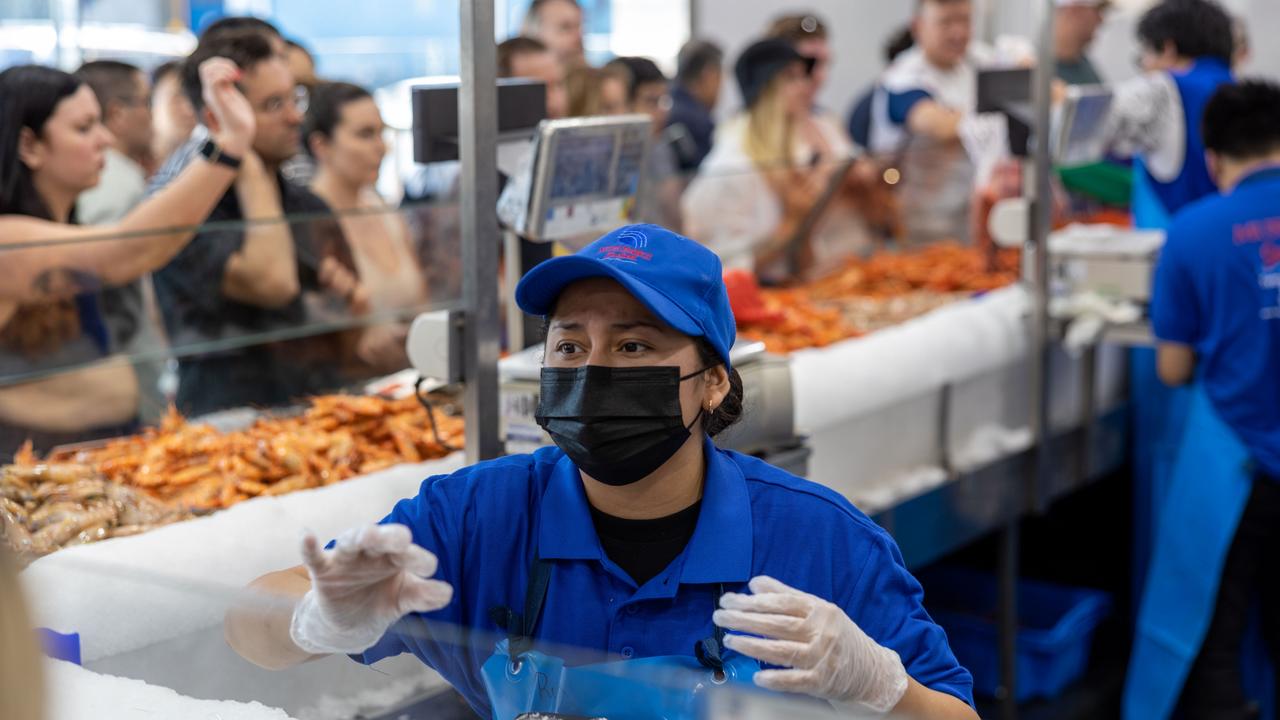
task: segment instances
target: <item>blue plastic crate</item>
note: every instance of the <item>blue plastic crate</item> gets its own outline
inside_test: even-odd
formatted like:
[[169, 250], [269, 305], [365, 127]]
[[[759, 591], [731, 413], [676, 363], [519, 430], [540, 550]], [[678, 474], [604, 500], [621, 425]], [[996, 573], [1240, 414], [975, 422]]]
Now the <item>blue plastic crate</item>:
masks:
[[[1102, 591], [1023, 580], [1018, 586], [1018, 626], [1016, 662], [1018, 702], [1056, 696], [1083, 674], [1088, 662], [1094, 631], [1109, 614], [1112, 606], [1111, 595]], [[925, 607], [947, 634], [951, 647], [960, 663], [973, 674], [975, 694], [993, 698], [1000, 684], [998, 613], [998, 583], [993, 575], [956, 568], [934, 568], [919, 575], [925, 590]]]

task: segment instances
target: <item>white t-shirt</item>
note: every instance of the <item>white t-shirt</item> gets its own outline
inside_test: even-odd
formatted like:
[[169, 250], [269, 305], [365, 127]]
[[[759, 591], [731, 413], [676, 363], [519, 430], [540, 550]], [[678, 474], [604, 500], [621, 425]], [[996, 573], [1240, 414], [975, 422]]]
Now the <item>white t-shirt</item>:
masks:
[[[970, 201], [977, 178], [977, 164], [961, 143], [911, 135], [907, 126], [907, 118], [916, 103], [927, 99], [965, 115], [961, 128], [963, 137], [967, 129], [983, 127], [976, 114], [978, 69], [1001, 65], [994, 52], [974, 43], [964, 61], [951, 68], [941, 68], [929, 62], [921, 48], [915, 47], [901, 54], [885, 72], [873, 95], [870, 149], [876, 154], [897, 157], [903, 176], [901, 190], [902, 210], [908, 243], [968, 238]], [[1000, 155], [1005, 144], [1001, 136], [1000, 142], [978, 153], [978, 159]]]
[[976, 110], [978, 69], [991, 63], [991, 52], [979, 45], [974, 45], [965, 61], [951, 68], [941, 68], [929, 62], [918, 45], [900, 54], [885, 72], [876, 90], [873, 101], [873, 117], [870, 148], [875, 153], [890, 153], [899, 149], [906, 140], [905, 116], [895, 117], [890, 111], [891, 100], [896, 96], [904, 96], [914, 93], [923, 93], [942, 106], [964, 113], [972, 113]]
[[83, 225], [96, 225], [114, 222], [120, 219], [145, 198], [147, 188], [145, 172], [141, 166], [113, 148], [108, 147], [105, 154], [105, 162], [98, 185], [80, 195], [77, 201], [77, 221]]

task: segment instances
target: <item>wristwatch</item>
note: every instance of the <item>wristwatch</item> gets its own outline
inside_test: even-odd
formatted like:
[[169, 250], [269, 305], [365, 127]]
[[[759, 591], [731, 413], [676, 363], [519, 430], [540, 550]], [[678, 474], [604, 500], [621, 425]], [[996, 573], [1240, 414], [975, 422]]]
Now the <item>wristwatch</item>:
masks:
[[208, 139], [200, 149], [200, 153], [208, 162], [221, 164], [237, 171], [241, 167], [242, 160], [227, 153], [212, 139]]

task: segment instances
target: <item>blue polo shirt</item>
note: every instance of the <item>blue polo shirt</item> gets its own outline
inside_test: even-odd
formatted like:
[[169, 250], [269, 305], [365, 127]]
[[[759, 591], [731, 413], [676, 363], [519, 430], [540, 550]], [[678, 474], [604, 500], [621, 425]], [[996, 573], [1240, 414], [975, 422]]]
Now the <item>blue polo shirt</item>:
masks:
[[[491, 714], [479, 671], [501, 633], [489, 617], [490, 607], [505, 606], [522, 612], [533, 553], [553, 562], [553, 570], [533, 647], [563, 657], [565, 647], [582, 649], [566, 659], [573, 665], [627, 658], [693, 654], [695, 643], [715, 633], [711, 617], [721, 590], [745, 592], [748, 579], [763, 574], [836, 603], [874, 640], [898, 652], [909, 675], [922, 684], [972, 703], [972, 676], [957, 663], [943, 632], [923, 610], [921, 587], [907, 570], [892, 538], [838, 494], [748, 456], [716, 448], [708, 439], [706, 475], [700, 516], [689, 544], [667, 569], [640, 587], [602, 552], [578, 470], [557, 447], [493, 460], [425, 481], [416, 497], [400, 501], [383, 522], [409, 525], [417, 543], [439, 556], [437, 577], [454, 585], [452, 604], [438, 612], [406, 617], [358, 659], [366, 663], [410, 651], [443, 675], [484, 718]], [[462, 643], [458, 628], [477, 629], [481, 638]]]
[[1254, 172], [1228, 194], [1212, 196], [1191, 205], [1175, 217], [1157, 267], [1151, 305], [1153, 329], [1159, 340], [1193, 346], [1197, 360], [1197, 374], [1217, 412], [1240, 438], [1262, 470], [1274, 477], [1280, 477], [1280, 167]]

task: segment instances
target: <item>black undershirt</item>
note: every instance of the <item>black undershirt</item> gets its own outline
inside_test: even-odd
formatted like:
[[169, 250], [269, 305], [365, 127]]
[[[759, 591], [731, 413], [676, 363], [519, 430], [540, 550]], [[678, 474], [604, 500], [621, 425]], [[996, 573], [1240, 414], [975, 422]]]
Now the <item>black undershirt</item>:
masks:
[[687, 545], [695, 529], [701, 505], [700, 500], [689, 507], [669, 516], [654, 519], [636, 520], [614, 517], [591, 507], [593, 522], [604, 552], [640, 586], [665, 570]]

